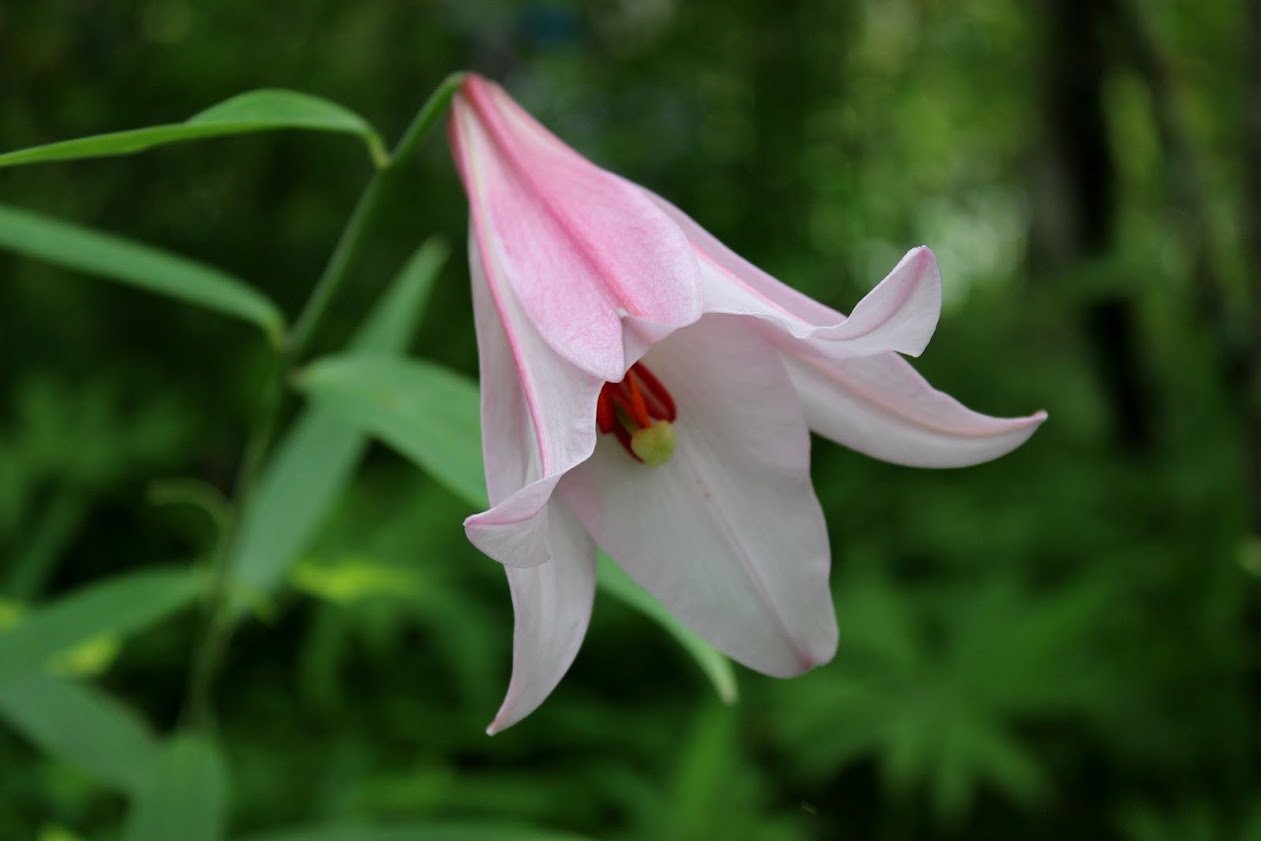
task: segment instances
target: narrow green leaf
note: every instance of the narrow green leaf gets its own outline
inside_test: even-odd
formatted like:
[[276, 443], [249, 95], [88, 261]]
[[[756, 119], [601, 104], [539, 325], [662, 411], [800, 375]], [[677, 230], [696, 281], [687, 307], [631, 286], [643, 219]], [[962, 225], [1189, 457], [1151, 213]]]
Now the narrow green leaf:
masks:
[[366, 144], [375, 165], [380, 168], [387, 162], [381, 139], [369, 123], [357, 114], [333, 102], [304, 93], [278, 89], [261, 89], [240, 94], [202, 111], [185, 122], [103, 134], [63, 141], [0, 154], [0, 167], [54, 161], [127, 155], [166, 144], [272, 130], [297, 129], [344, 133], [357, 136]]
[[597, 583], [601, 590], [657, 622], [689, 653], [712, 684], [722, 703], [733, 704], [738, 700], [738, 691], [734, 669], [730, 660], [674, 616], [653, 596], [645, 590], [604, 553], [600, 551], [598, 559]]
[[0, 633], [0, 685], [9, 679], [43, 670], [53, 656], [74, 646], [106, 634], [125, 634], [149, 625], [189, 604], [198, 595], [200, 583], [193, 573], [186, 569], [148, 569], [118, 576], [90, 586], [30, 612], [16, 625]]
[[0, 205], [0, 246], [26, 256], [126, 284], [252, 322], [264, 330], [273, 343], [278, 344], [284, 329], [284, 320], [277, 306], [243, 281], [215, 268], [148, 246], [21, 209]]
[[[364, 432], [325, 410], [310, 407], [294, 422], [265, 468], [257, 490], [246, 507], [231, 562], [234, 609], [240, 610], [250, 601], [272, 590], [284, 577], [287, 569], [314, 533], [357, 466], [367, 442]], [[370, 315], [350, 345], [350, 354], [401, 354], [411, 338], [448, 251], [439, 240], [429, 240], [414, 253]]]
[[193, 735], [179, 735], [162, 747], [139, 784], [133, 799], [124, 837], [128, 841], [219, 841], [226, 836], [229, 801], [229, 781], [228, 772], [216, 745], [208, 739]]
[[479, 822], [443, 822], [412, 825], [382, 826], [355, 824], [295, 829], [249, 837], [248, 841], [586, 841], [587, 837], [541, 829], [506, 824]]
[[418, 321], [423, 314], [435, 282], [449, 254], [448, 246], [438, 237], [427, 241], [415, 250], [394, 280], [390, 288], [370, 314], [349, 345], [350, 351], [355, 355], [397, 355], [403, 353], [414, 334]]
[[[298, 384], [314, 400], [358, 427], [376, 436], [427, 471], [434, 478], [474, 506], [487, 506], [481, 459], [477, 384], [468, 378], [432, 364], [417, 360], [334, 357], [319, 361], [306, 369]], [[730, 704], [738, 698], [734, 672], [730, 661], [676, 618], [602, 553], [597, 581], [602, 590], [661, 624], [692, 655], [723, 701]]]
[[111, 696], [91, 685], [44, 675], [28, 675], [0, 683], [0, 716], [14, 729], [50, 756], [77, 768], [103, 784], [124, 791], [132, 791], [156, 754], [157, 742], [145, 723], [132, 711]]
[[416, 360], [344, 356], [318, 361], [303, 372], [297, 385], [320, 404], [352, 425], [373, 434], [421, 466], [428, 473], [459, 496], [477, 505], [486, 504], [481, 465], [477, 387], [473, 381], [440, 366]]

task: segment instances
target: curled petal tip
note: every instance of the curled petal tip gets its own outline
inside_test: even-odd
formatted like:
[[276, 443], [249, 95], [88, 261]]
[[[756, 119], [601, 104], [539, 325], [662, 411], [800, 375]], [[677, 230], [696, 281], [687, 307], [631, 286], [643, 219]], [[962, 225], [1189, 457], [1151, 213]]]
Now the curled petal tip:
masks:
[[1049, 417], [1048, 412], [1041, 409], [1027, 416], [1010, 418], [1007, 422], [1010, 428], [1014, 430], [1028, 430], [1030, 435], [1038, 429]]
[[525, 568], [540, 566], [550, 560], [550, 552], [542, 535], [528, 524], [483, 522], [478, 520], [485, 515], [474, 515], [465, 520], [464, 527], [467, 538], [480, 551], [506, 566]]
[[833, 621], [829, 623], [828, 630], [818, 639], [822, 644], [816, 644], [813, 650], [809, 648], [802, 651], [800, 674], [803, 674], [828, 663], [834, 658], [838, 645], [838, 629], [833, 613]]

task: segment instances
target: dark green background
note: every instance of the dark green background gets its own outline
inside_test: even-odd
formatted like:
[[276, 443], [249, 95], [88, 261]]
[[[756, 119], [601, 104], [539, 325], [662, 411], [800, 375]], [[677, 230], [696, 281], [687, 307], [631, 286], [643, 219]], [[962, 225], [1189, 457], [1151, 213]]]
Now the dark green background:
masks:
[[[945, 315], [919, 370], [972, 407], [1001, 416], [1047, 408], [1051, 419], [1022, 450], [989, 466], [942, 472], [901, 469], [816, 441], [813, 474], [829, 520], [842, 644], [834, 662], [789, 683], [742, 671], [740, 705], [722, 708], [691, 662], [651, 622], [604, 598], [573, 671], [536, 715], [494, 739], [481, 734], [507, 686], [512, 612], [500, 569], [466, 544], [459, 522], [471, 511], [389, 451], [376, 448], [304, 563], [396, 566], [410, 585], [339, 603], [297, 586], [235, 639], [216, 698], [238, 832], [337, 818], [500, 817], [612, 839], [1106, 839], [1186, 841], [1261, 837], [1257, 700], [1261, 419], [1256, 373], [1261, 221], [1261, 3], [1117, 0], [867, 0], [803, 3], [631, 0], [604, 3], [320, 2], [21, 0], [0, 6], [0, 150], [181, 119], [242, 89], [280, 85], [326, 96], [363, 114], [392, 139], [446, 73], [467, 68], [497, 78], [547, 125], [590, 158], [668, 197], [738, 251], [790, 284], [846, 311], [914, 244], [936, 250], [946, 285]], [[30, 604], [126, 569], [200, 559], [211, 537], [197, 513], [148, 504], [151, 481], [183, 475], [229, 486], [264, 373], [265, 348], [251, 328], [179, 304], [0, 254], [0, 595]], [[348, 137], [286, 132], [173, 146], [131, 157], [0, 170], [0, 199], [186, 253], [244, 276], [293, 313], [311, 288], [371, 168], [360, 146]], [[413, 247], [435, 232], [454, 246], [413, 351], [474, 373], [475, 348], [462, 247], [468, 211], [441, 132], [435, 132], [396, 189], [314, 351], [336, 351]], [[125, 803], [0, 731], [0, 835], [20, 839], [57, 824], [88, 838], [114, 838]], [[197, 619], [191, 614], [131, 639], [99, 680], [165, 731], [178, 716]]]

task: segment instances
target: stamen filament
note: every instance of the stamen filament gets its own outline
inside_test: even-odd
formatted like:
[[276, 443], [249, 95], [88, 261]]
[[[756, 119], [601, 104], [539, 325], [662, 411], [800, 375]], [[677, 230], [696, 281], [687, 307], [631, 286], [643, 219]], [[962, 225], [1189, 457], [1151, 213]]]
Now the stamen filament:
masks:
[[641, 363], [637, 362], [631, 368], [631, 374], [638, 377], [645, 385], [645, 390], [658, 405], [658, 410], [653, 412], [654, 417], [672, 422], [677, 419], [677, 408], [670, 394], [652, 372]]
[[612, 433], [626, 452], [638, 462], [655, 467], [669, 461], [675, 447], [676, 435], [671, 425], [677, 418], [677, 407], [672, 397], [658, 378], [641, 363], [635, 362], [621, 382], [605, 384], [598, 397], [596, 409], [596, 427], [602, 435]]
[[637, 387], [634, 375], [628, 375], [624, 381], [628, 387], [632, 414], [635, 420], [641, 427], [646, 428], [652, 426], [652, 419], [649, 413], [643, 396]]

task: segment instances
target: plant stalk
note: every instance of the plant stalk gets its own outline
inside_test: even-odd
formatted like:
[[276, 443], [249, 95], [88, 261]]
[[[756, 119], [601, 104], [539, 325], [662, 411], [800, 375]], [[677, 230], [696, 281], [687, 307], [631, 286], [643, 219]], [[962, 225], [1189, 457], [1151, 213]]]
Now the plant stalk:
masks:
[[366, 234], [378, 216], [384, 191], [403, 163], [412, 155], [445, 112], [465, 74], [456, 72], [442, 81], [419, 110], [387, 159], [382, 163], [364, 189], [326, 265], [281, 348], [275, 355], [260, 397], [259, 410], [248, 438], [235, 481], [230, 515], [213, 555], [209, 573], [207, 623], [190, 668], [183, 718], [194, 726], [212, 726], [211, 696], [236, 623], [229, 609], [231, 559], [237, 544], [241, 514], [249, 505], [279, 424], [288, 376], [299, 361], [364, 245]]

